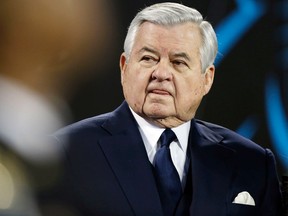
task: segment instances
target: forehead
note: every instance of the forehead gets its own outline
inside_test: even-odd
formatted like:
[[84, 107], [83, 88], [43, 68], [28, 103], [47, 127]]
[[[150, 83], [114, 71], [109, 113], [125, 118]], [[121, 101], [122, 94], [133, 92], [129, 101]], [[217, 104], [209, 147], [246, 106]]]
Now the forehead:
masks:
[[191, 54], [198, 53], [201, 43], [201, 39], [199, 27], [195, 24], [187, 22], [188, 23], [179, 24], [171, 26], [164, 26], [156, 24], [149, 22], [144, 22], [139, 28], [135, 38], [135, 42], [132, 50], [136, 51], [142, 49], [144, 46], [149, 47], [158, 51], [169, 52], [186, 52]]

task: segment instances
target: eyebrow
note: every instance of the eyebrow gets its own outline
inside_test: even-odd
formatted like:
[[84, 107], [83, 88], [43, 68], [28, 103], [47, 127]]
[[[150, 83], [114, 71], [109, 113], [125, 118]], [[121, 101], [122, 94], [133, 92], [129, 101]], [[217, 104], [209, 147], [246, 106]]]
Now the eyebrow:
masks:
[[146, 46], [145, 46], [139, 50], [138, 53], [149, 52], [150, 52], [156, 55], [159, 55], [159, 51], [158, 53], [157, 51]]

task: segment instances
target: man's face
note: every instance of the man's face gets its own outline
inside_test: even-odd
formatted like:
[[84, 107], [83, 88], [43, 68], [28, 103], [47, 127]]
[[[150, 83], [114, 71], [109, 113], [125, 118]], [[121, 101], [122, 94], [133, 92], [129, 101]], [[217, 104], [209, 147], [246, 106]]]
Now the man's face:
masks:
[[164, 127], [175, 127], [193, 118], [198, 107], [204, 95], [207, 94], [213, 82], [214, 72], [214, 66], [208, 67], [203, 74], [201, 71], [201, 63], [199, 49], [201, 45], [201, 41], [200, 32], [197, 26], [191, 23], [187, 23], [170, 27], [165, 27], [146, 22], [141, 25], [136, 36], [129, 60], [123, 52], [120, 59], [121, 75], [121, 79], [125, 98], [129, 105], [136, 113], [155, 124]]

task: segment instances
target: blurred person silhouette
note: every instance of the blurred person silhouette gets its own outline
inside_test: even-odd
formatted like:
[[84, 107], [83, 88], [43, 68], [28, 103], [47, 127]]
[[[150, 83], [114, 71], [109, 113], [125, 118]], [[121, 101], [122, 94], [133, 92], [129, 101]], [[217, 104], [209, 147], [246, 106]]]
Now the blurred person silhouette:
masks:
[[[46, 137], [69, 121], [71, 115], [68, 107], [65, 102], [65, 98], [73, 88], [73, 84], [89, 77], [89, 73], [85, 75], [85, 67], [102, 48], [103, 42], [107, 40], [108, 30], [105, 26], [111, 18], [107, 16], [108, 7], [107, 2], [100, 0], [86, 0], [82, 1], [72, 0], [14, 0], [0, 2], [0, 215], [41, 215], [35, 192], [54, 184], [60, 174], [61, 164], [59, 164], [61, 153], [58, 146], [51, 144]], [[59, 215], [64, 215], [58, 208]]]
[[224, 127], [196, 119], [195, 115], [203, 97], [209, 92], [214, 80], [215, 68], [213, 64], [217, 51], [217, 39], [211, 24], [203, 19], [201, 14], [195, 9], [176, 3], [158, 3], [150, 6], [140, 11], [131, 22], [124, 44], [124, 51], [120, 58], [121, 80], [125, 101], [114, 111], [86, 119], [63, 128], [53, 135], [60, 144], [69, 135], [68, 144], [64, 146], [66, 155], [66, 174], [58, 194], [67, 202], [78, 209], [83, 215], [112, 216], [120, 215], [131, 216], [145, 216], [149, 215], [158, 216], [186, 215], [199, 216], [253, 216], [258, 215], [265, 216], [280, 215], [281, 205], [281, 197], [274, 156], [272, 152]]

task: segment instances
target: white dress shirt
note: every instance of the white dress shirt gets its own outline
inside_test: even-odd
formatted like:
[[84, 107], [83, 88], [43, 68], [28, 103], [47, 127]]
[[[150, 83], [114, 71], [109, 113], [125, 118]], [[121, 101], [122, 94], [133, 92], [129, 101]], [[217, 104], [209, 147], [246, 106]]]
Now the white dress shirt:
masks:
[[[186, 181], [186, 177], [188, 170], [184, 169], [187, 156], [186, 156], [190, 126], [190, 121], [171, 129], [175, 134], [178, 140], [173, 141], [170, 145], [171, 158], [178, 173], [183, 187], [184, 187]], [[159, 139], [165, 128], [161, 128], [153, 125], [137, 114], [130, 108], [131, 111], [138, 124], [138, 127], [144, 143], [148, 157], [150, 162], [154, 165], [154, 158], [157, 151], [160, 147]]]

